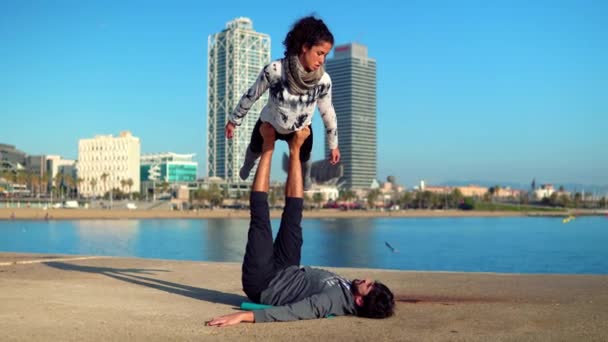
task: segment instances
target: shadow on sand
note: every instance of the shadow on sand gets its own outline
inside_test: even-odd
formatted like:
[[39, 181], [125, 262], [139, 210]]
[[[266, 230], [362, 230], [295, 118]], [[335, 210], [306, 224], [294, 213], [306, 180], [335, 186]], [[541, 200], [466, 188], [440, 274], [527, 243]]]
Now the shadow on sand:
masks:
[[208, 289], [179, 284], [149, 277], [141, 276], [141, 274], [154, 276], [157, 272], [168, 272], [167, 270], [151, 269], [138, 269], [85, 266], [60, 262], [45, 262], [46, 265], [57, 269], [68, 271], [75, 271], [101, 274], [119, 280], [134, 284], [140, 285], [166, 292], [204, 301], [229, 305], [239, 307], [241, 302], [248, 299], [246, 297], [234, 294]]

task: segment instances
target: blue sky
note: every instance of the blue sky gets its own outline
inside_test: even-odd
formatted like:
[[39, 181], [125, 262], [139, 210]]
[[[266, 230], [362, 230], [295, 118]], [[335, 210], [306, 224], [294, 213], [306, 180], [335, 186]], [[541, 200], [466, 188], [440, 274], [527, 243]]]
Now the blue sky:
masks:
[[[597, 184], [608, 184], [608, 22], [608, 1], [327, 1], [323, 3], [279, 1], [7, 1], [0, 1], [0, 142], [12, 144], [29, 154], [57, 154], [76, 159], [78, 139], [130, 130], [142, 140], [142, 153], [163, 152], [196, 153], [202, 171], [206, 170], [206, 122], [207, 36], [224, 28], [226, 22], [241, 15], [252, 18], [256, 30], [272, 36], [272, 59], [282, 57], [282, 41], [290, 25], [299, 17], [315, 12], [327, 22], [338, 44], [355, 41], [366, 45], [378, 64], [378, 179], [395, 174], [399, 182], [410, 187], [421, 178], [430, 183], [472, 179], [529, 183], [534, 176], [538, 182]], [[273, 179], [283, 179], [277, 152], [272, 173]], [[319, 134], [312, 158], [321, 159], [324, 148]], [[323, 124], [317, 115], [313, 128], [320, 132]]]

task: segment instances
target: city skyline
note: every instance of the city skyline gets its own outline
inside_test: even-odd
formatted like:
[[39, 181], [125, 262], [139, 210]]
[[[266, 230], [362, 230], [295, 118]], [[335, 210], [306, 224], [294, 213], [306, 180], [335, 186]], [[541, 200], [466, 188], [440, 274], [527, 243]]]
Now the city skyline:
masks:
[[[498, 186], [502, 188], [523, 190], [548, 186], [556, 188], [564, 188], [568, 191], [583, 192], [587, 191], [595, 195], [608, 194], [608, 184], [587, 184], [563, 182], [549, 182], [542, 178], [534, 177], [529, 183], [486, 179], [452, 179], [437, 183], [431, 183], [426, 185], [442, 187], [482, 186], [489, 187]], [[13, 160], [22, 158], [25, 163], [21, 165], [25, 171], [41, 175], [48, 172], [54, 176], [62, 167], [67, 169], [59, 172], [77, 175], [76, 168], [78, 159], [66, 159], [59, 155], [33, 155], [21, 150], [16, 146], [0, 142], [0, 160], [4, 161], [6, 156], [7, 170], [15, 166]], [[173, 152], [157, 152], [141, 154], [142, 172], [140, 179], [144, 181], [151, 174], [148, 167], [143, 167], [144, 164], [148, 165], [151, 160], [158, 164], [161, 159], [163, 164], [172, 161], [178, 161], [174, 164], [192, 166], [195, 170], [199, 164], [192, 161], [194, 154], [181, 154]], [[184, 176], [189, 177], [187, 181], [195, 182], [196, 178], [192, 178], [190, 170], [185, 173], [181, 169], [168, 174], [168, 165], [162, 166], [166, 169], [156, 167], [152, 174], [161, 179], [168, 177], [169, 183], [176, 181], [184, 181], [184, 179], [179, 180], [171, 178]], [[426, 183], [425, 179], [420, 179], [411, 184], [397, 184], [412, 189], [420, 188], [420, 184]], [[119, 137], [126, 132], [122, 132], [117, 135], [112, 134], [102, 135], [80, 139], [83, 140], [92, 140], [102, 137]], [[384, 180], [379, 180], [382, 184]], [[120, 176], [117, 180], [121, 180]]]
[[[142, 140], [142, 153], [165, 151], [196, 154], [201, 176], [206, 173], [206, 86], [206, 37], [236, 17], [245, 16], [253, 20], [256, 30], [271, 35], [271, 60], [282, 57], [281, 42], [290, 25], [299, 17], [315, 12], [332, 28], [337, 45], [353, 41], [365, 44], [378, 63], [378, 179], [395, 174], [399, 183], [410, 186], [422, 178], [435, 185], [453, 179], [481, 179], [527, 183], [534, 177], [548, 183], [608, 184], [608, 161], [603, 131], [608, 127], [608, 107], [603, 90], [608, 88], [608, 49], [603, 42], [608, 30], [602, 18], [608, 13], [608, 4], [588, 2], [514, 2], [507, 5], [491, 4], [480, 7], [471, 2], [422, 4], [377, 2], [353, 8], [345, 17], [340, 2], [319, 7], [278, 6], [270, 15], [264, 8], [242, 2], [223, 8], [188, 2], [173, 5], [128, 3], [110, 11], [100, 1], [83, 4], [21, 2], [0, 4], [0, 53], [4, 62], [0, 64], [0, 116], [3, 128], [0, 140], [32, 155], [48, 154], [76, 160], [79, 139], [128, 129]], [[273, 179], [284, 180], [278, 152], [273, 160]], [[316, 139], [313, 160], [324, 157], [322, 139]], [[322, 130], [322, 122], [316, 113], [312, 129]], [[276, 152], [287, 150], [280, 143]]]

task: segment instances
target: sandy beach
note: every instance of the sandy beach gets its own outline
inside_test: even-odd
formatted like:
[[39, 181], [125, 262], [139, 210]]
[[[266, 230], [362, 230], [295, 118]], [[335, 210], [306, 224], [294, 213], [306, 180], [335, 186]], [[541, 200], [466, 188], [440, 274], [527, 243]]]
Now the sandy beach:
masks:
[[219, 315], [234, 312], [245, 298], [241, 290], [239, 264], [108, 257], [0, 253], [0, 329], [3, 341], [303, 341], [602, 341], [608, 341], [608, 275], [556, 275], [426, 272], [411, 272], [359, 269], [330, 269], [347, 277], [368, 276], [382, 281], [392, 288], [397, 298], [397, 316], [383, 320], [343, 317], [284, 323], [245, 324], [226, 328], [206, 327], [204, 321]]
[[[116, 209], [111, 210], [93, 209], [50, 209], [46, 210], [37, 208], [0, 208], [0, 220], [19, 219], [37, 220], [52, 219], [58, 220], [65, 219], [176, 219], [180, 218], [189, 219], [230, 218], [249, 218], [249, 210], [242, 210], [224, 209], [183, 211], [175, 210], [138, 210]], [[583, 215], [600, 214], [592, 212], [527, 212], [505, 211], [488, 211], [436, 210], [410, 210], [388, 211], [354, 210], [345, 211], [334, 209], [317, 209], [304, 211], [304, 218], [362, 218], [385, 217], [502, 217], [525, 216], [552, 216]], [[282, 210], [271, 210], [271, 218], [280, 218]]]

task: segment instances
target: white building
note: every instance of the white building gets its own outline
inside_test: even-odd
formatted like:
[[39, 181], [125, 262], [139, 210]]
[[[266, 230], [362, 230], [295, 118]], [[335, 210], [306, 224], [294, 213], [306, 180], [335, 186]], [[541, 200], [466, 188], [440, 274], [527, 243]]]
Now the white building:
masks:
[[[125, 192], [140, 191], [140, 166], [141, 146], [139, 138], [135, 137], [128, 131], [123, 131], [117, 138], [110, 135], [98, 135], [91, 139], [81, 139], [79, 142], [77, 176], [83, 180], [79, 187], [79, 192], [85, 196], [101, 196], [113, 189], [119, 189]], [[132, 185], [124, 189], [120, 180], [132, 181]]]
[[555, 191], [553, 185], [549, 184], [544, 184], [538, 189], [534, 190], [534, 196], [538, 199], [549, 198]]
[[64, 159], [58, 155], [46, 155], [47, 168], [50, 178], [50, 182], [54, 182], [54, 180], [58, 173], [65, 175], [69, 175], [75, 178], [76, 174], [76, 160]]
[[339, 193], [338, 188], [334, 186], [314, 185], [311, 189], [305, 192], [309, 197], [313, 198], [313, 197], [316, 193], [320, 193], [322, 197], [324, 202], [331, 201], [335, 201], [339, 198]]

